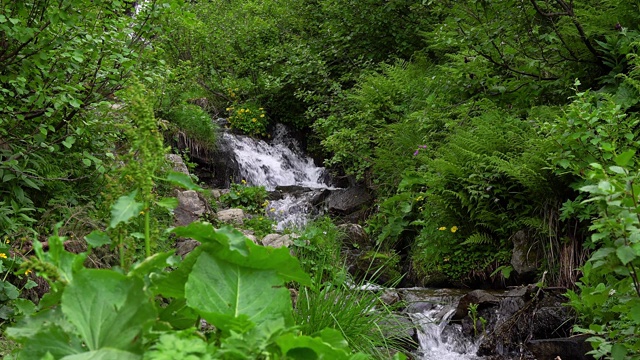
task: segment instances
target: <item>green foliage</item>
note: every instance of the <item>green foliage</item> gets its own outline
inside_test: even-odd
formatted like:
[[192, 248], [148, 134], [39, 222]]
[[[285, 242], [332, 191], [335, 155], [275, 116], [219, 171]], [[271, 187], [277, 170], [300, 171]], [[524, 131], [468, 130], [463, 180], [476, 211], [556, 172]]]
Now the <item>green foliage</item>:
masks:
[[262, 213], [268, 204], [268, 199], [267, 201], [268, 194], [264, 186], [248, 186], [244, 179], [240, 184], [234, 183], [230, 186], [229, 192], [224, 194], [220, 197], [220, 201], [224, 204], [230, 207], [242, 208], [251, 213], [258, 214]]
[[261, 238], [269, 234], [273, 233], [277, 223], [270, 218], [266, 216], [254, 216], [243, 220], [243, 227], [252, 230], [257, 237]]
[[637, 274], [640, 259], [637, 252], [640, 229], [638, 198], [638, 173], [635, 158], [638, 144], [636, 138], [638, 120], [636, 115], [625, 114], [621, 105], [610, 96], [586, 92], [578, 93], [564, 115], [554, 127], [556, 137], [562, 146], [557, 152], [555, 161], [561, 168], [583, 177], [576, 185], [584, 195], [581, 208], [569, 203], [565, 205], [583, 216], [591, 216], [591, 241], [586, 245], [596, 250], [582, 268], [583, 276], [577, 284], [580, 292], [569, 292], [570, 303], [577, 311], [581, 324], [576, 327], [576, 331], [593, 335], [589, 340], [595, 349], [591, 352], [596, 358], [636, 359], [640, 343], [636, 341], [640, 322], [640, 290]]
[[301, 264], [306, 271], [314, 275], [314, 281], [318, 283], [331, 282], [335, 281], [339, 282], [344, 281], [346, 274], [345, 269], [341, 266], [335, 266], [343, 262], [341, 251], [344, 235], [333, 222], [329, 217], [322, 217], [307, 224], [299, 236], [294, 241], [296, 255], [300, 260]]
[[[299, 335], [292, 325], [292, 305], [289, 292], [283, 285], [287, 281], [296, 281], [305, 286], [311, 286], [310, 279], [286, 248], [274, 248], [258, 246], [238, 232], [228, 228], [217, 230], [207, 223], [193, 223], [189, 226], [173, 229], [174, 234], [198, 240], [203, 244], [181, 262], [170, 253], [159, 253], [138, 264], [126, 275], [114, 270], [84, 268], [76, 259], [83, 259], [87, 254], [76, 255], [66, 252], [63, 247], [64, 238], [54, 235], [49, 240], [50, 252], [36, 251], [37, 259], [31, 260], [30, 265], [43, 265], [36, 271], [48, 277], [57, 295], [48, 306], [42, 306], [37, 313], [7, 331], [8, 335], [23, 345], [17, 353], [17, 359], [47, 358], [56, 359], [94, 358], [99, 359], [137, 359], [204, 358], [228, 359], [247, 358], [257, 359], [280, 358], [304, 359], [327, 356], [338, 359], [368, 359], [364, 354], [353, 354], [339, 332], [329, 329], [320, 330], [312, 336]], [[218, 329], [211, 337], [204, 337], [195, 326], [199, 321], [197, 316], [201, 316]], [[155, 295], [163, 295], [172, 313], [167, 319]], [[186, 329], [180, 325], [184, 322], [176, 314], [188, 315], [187, 308], [195, 313]], [[165, 271], [168, 266], [176, 268], [171, 272]], [[66, 282], [58, 282], [64, 276]]]
[[231, 127], [237, 129], [250, 136], [266, 136], [266, 129], [268, 121], [264, 109], [256, 104], [250, 103], [239, 104], [235, 103], [226, 110], [229, 111], [229, 120]]
[[0, 329], [4, 329], [8, 325], [23, 317], [32, 313], [35, 307], [31, 301], [19, 297], [23, 290], [27, 290], [36, 286], [36, 283], [29, 278], [30, 271], [21, 270], [22, 258], [12, 248], [10, 240], [6, 236], [4, 242], [0, 244]]
[[0, 195], [3, 199], [0, 208], [0, 231], [7, 233], [22, 231], [55, 203], [64, 203], [72, 206], [95, 199], [96, 183], [107, 170], [113, 158], [113, 146], [121, 138], [112, 121], [104, 121], [104, 117], [111, 118], [111, 110], [106, 102], [112, 99], [116, 91], [124, 87], [130, 74], [141, 69], [138, 62], [147, 49], [144, 39], [151, 38], [157, 29], [155, 23], [170, 2], [155, 1], [143, 8], [134, 19], [130, 15], [134, 5], [129, 2], [66, 0], [57, 3], [2, 0], [0, 6], [3, 10], [0, 20], [3, 68], [0, 75], [0, 176], [3, 180], [0, 186]]

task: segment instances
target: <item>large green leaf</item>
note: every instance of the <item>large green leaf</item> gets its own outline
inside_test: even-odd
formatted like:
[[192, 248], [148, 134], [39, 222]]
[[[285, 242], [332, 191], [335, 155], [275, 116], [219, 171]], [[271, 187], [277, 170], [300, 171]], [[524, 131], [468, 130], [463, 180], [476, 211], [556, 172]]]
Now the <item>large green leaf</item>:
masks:
[[94, 351], [86, 352], [79, 354], [66, 356], [59, 360], [125, 360], [137, 360], [141, 359], [141, 356], [133, 353], [119, 350], [115, 349], [108, 348]]
[[111, 219], [109, 227], [114, 228], [119, 224], [123, 222], [125, 223], [129, 221], [132, 217], [139, 215], [143, 207], [143, 204], [134, 200], [137, 193], [137, 190], [129, 194], [130, 195], [121, 196], [111, 208]]
[[76, 274], [72, 283], [67, 286], [62, 296], [61, 307], [63, 312], [71, 323], [75, 325], [79, 334], [89, 350], [98, 350], [106, 347], [110, 347], [127, 351], [137, 351], [141, 342], [141, 333], [146, 324], [156, 318], [156, 310], [148, 295], [144, 293], [142, 280], [135, 277], [129, 277], [110, 270], [98, 269], [84, 269]]
[[60, 326], [58, 324], [44, 323], [40, 331], [30, 336], [19, 353], [17, 359], [22, 360], [42, 359], [48, 352], [56, 359], [69, 355], [85, 352], [79, 339], [75, 336], [71, 335]]
[[258, 325], [267, 320], [275, 318], [284, 318], [287, 325], [292, 325], [292, 306], [289, 292], [276, 272], [272, 270], [261, 270], [248, 268], [216, 258], [210, 254], [203, 252], [194, 265], [185, 287], [185, 292], [188, 305], [196, 310], [208, 321], [217, 327], [225, 330], [234, 329], [247, 329], [251, 323]]
[[256, 244], [237, 230], [230, 227], [224, 227], [218, 230], [214, 229], [210, 223], [192, 223], [187, 226], [175, 228], [173, 232], [178, 236], [191, 238], [206, 244], [213, 244], [215, 249], [212, 253], [228, 262], [248, 268], [266, 270], [273, 270], [285, 281], [295, 281], [303, 285], [311, 286], [311, 281], [309, 276], [301, 267], [297, 259], [291, 255], [286, 247], [278, 248], [260, 246]]
[[350, 359], [351, 352], [346, 341], [337, 330], [328, 328], [321, 331], [318, 337], [302, 336], [297, 336], [291, 333], [283, 335], [275, 341], [280, 346], [282, 353], [287, 355], [287, 358], [303, 360], [308, 359], [324, 359], [345, 360]]

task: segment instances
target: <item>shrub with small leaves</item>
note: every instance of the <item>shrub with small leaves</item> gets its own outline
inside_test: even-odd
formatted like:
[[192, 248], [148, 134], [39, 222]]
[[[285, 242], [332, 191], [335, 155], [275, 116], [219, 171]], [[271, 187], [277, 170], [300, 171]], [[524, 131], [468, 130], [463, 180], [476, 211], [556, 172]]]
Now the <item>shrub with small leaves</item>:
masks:
[[229, 192], [221, 196], [220, 201], [227, 206], [241, 208], [251, 213], [257, 214], [263, 212], [264, 208], [269, 204], [267, 198], [268, 194], [264, 186], [248, 186], [245, 180], [242, 180], [240, 184], [237, 183], [231, 184]]

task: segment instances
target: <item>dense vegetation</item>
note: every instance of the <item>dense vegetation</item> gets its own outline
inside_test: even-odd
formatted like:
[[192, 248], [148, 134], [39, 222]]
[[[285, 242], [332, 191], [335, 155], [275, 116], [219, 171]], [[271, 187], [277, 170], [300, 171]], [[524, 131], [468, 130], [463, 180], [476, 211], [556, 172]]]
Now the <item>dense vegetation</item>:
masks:
[[[378, 347], [335, 332], [336, 324], [305, 323], [332, 293], [319, 285], [337, 260], [334, 246], [311, 228], [306, 236], [313, 240], [301, 265], [286, 252], [263, 253], [231, 229], [217, 230], [202, 225], [174, 230], [174, 234], [199, 238], [206, 245], [178, 265], [169, 252], [169, 211], [176, 201], [165, 197], [172, 183], [196, 189], [190, 179], [167, 171], [164, 143], [187, 138], [192, 151], [211, 148], [216, 142], [211, 116], [227, 116], [232, 128], [262, 138], [276, 122], [284, 122], [306, 133], [308, 148], [337, 174], [366, 185], [376, 196], [377, 205], [365, 225], [383, 253], [397, 253], [412, 271], [415, 282], [475, 285], [513, 281], [517, 276], [510, 264], [515, 234], [524, 234], [528, 250], [540, 260], [536, 281], [573, 289], [568, 296], [583, 325], [576, 330], [590, 334], [597, 357], [640, 358], [640, 278], [640, 218], [637, 151], [640, 128], [640, 4], [628, 0], [542, 1], [277, 0], [207, 1], [152, 0], [137, 8], [134, 1], [78, 0], [0, 0], [0, 319], [3, 329], [21, 318], [27, 319], [8, 333], [25, 346], [18, 359], [144, 358], [233, 358], [267, 356], [304, 359], [311, 352], [339, 358], [360, 358], [345, 345], [343, 336], [361, 351]], [[274, 293], [267, 312], [251, 308], [241, 316], [189, 294], [220, 289], [204, 285], [203, 276], [237, 273], [256, 283], [250, 291]], [[313, 295], [294, 313], [282, 286], [293, 280]], [[51, 291], [36, 307], [26, 299], [35, 278], [33, 271], [48, 281]], [[221, 331], [202, 338], [193, 325], [202, 317]], [[108, 293], [98, 301], [80, 296], [95, 290]], [[82, 243], [79, 256], [63, 249], [70, 243]], [[97, 314], [82, 303], [111, 309], [112, 313]], [[117, 339], [104, 334], [103, 329], [122, 329]], [[83, 263], [99, 267], [115, 266], [113, 270], [85, 269]], [[182, 315], [176, 322], [163, 317], [162, 312]], [[245, 204], [259, 210], [263, 200]], [[171, 354], [178, 347], [192, 353]], [[176, 268], [169, 276], [162, 271], [167, 267]]]

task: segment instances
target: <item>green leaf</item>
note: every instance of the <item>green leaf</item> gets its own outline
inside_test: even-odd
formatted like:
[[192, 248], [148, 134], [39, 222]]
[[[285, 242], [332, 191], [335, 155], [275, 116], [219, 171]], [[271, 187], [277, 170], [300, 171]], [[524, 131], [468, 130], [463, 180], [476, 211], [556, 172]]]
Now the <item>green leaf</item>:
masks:
[[207, 253], [202, 253], [194, 265], [185, 287], [185, 292], [188, 305], [196, 310], [204, 318], [212, 324], [221, 329], [226, 330], [249, 327], [251, 323], [258, 325], [267, 320], [275, 318], [284, 318], [287, 325], [292, 325], [292, 307], [289, 290], [284, 286], [282, 279], [272, 270], [259, 270], [244, 267], [218, 259]]
[[131, 271], [129, 272], [129, 276], [137, 276], [143, 278], [148, 275], [155, 271], [164, 269], [170, 266], [175, 262], [170, 259], [174, 255], [174, 250], [166, 252], [158, 253], [154, 254], [147, 258], [143, 261], [135, 265]]
[[106, 244], [110, 244], [111, 240], [107, 234], [102, 231], [98, 230], [95, 230], [88, 235], [84, 237], [87, 242], [90, 246], [94, 248], [99, 247]]
[[91, 166], [91, 161], [89, 159], [85, 158], [83, 158], [82, 161], [84, 164], [84, 165], [89, 166]]
[[302, 336], [297, 336], [291, 333], [283, 335], [276, 339], [276, 342], [281, 349], [283, 353], [287, 355], [287, 358], [303, 360], [316, 358], [321, 359], [345, 360], [349, 359], [350, 351], [344, 347], [346, 341], [335, 342], [337, 338], [343, 338], [337, 330], [327, 328], [321, 332], [320, 337]]
[[610, 166], [609, 169], [613, 172], [617, 174], [624, 174], [626, 173], [625, 169], [619, 166]]
[[75, 137], [71, 136], [69, 136], [61, 143], [67, 148], [71, 148], [73, 144], [74, 144], [76, 140]]
[[111, 208], [111, 219], [109, 227], [114, 228], [119, 224], [123, 222], [125, 223], [129, 221], [133, 216], [138, 216], [143, 207], [142, 203], [135, 201], [135, 197], [137, 193], [137, 189], [130, 194], [125, 196], [121, 196]]
[[59, 360], [115, 360], [113, 359], [122, 360], [138, 360], [142, 358], [142, 356], [129, 352], [116, 349], [99, 349], [101, 350], [87, 352], [75, 355], [66, 356]]
[[636, 253], [634, 249], [629, 246], [625, 245], [616, 249], [616, 253], [621, 262], [625, 265], [626, 265], [630, 262], [636, 258]]
[[[52, 354], [54, 359], [59, 359], [65, 356], [81, 353], [86, 350], [82, 346], [81, 341], [75, 336], [70, 334], [66, 331], [60, 325], [51, 323], [43, 323], [39, 331], [34, 334], [25, 341], [23, 347], [19, 353], [18, 360], [22, 360], [41, 359], [48, 353]], [[12, 336], [12, 332], [8, 332], [7, 335]]]
[[630, 317], [636, 324], [640, 325], [640, 304], [633, 306], [630, 310]]
[[193, 182], [190, 176], [183, 173], [175, 172], [171, 171], [167, 176], [166, 180], [176, 185], [181, 186], [187, 190], [191, 190], [202, 191], [203, 189], [197, 185], [193, 183]]
[[617, 343], [612, 346], [611, 351], [611, 357], [615, 360], [624, 360], [627, 353], [627, 350], [625, 346], [621, 344]]
[[169, 210], [173, 210], [177, 207], [179, 203], [177, 199], [172, 197], [168, 198], [164, 198], [156, 202], [156, 205], [165, 208]]
[[214, 229], [212, 225], [208, 223], [196, 222], [184, 227], [177, 227], [173, 231], [176, 235], [194, 239], [204, 244], [214, 244], [215, 254], [226, 261], [249, 268], [265, 270], [275, 270], [284, 281], [295, 281], [303, 285], [312, 286], [310, 277], [301, 267], [297, 259], [291, 255], [286, 247], [277, 248], [260, 246], [256, 244], [237, 230], [230, 227], [224, 227], [218, 230]]
[[128, 351], [140, 351], [142, 340], [141, 333], [146, 324], [156, 318], [156, 310], [148, 295], [143, 290], [144, 285], [141, 279], [126, 276], [110, 270], [98, 269], [83, 269], [75, 275], [73, 282], [68, 285], [64, 291], [61, 301], [61, 309], [71, 323], [75, 325], [83, 341], [89, 350], [97, 350], [107, 347]]
[[623, 167], [628, 165], [630, 160], [632, 159], [635, 154], [635, 150], [629, 150], [627, 151], [622, 153], [614, 158], [615, 163], [619, 166]]

